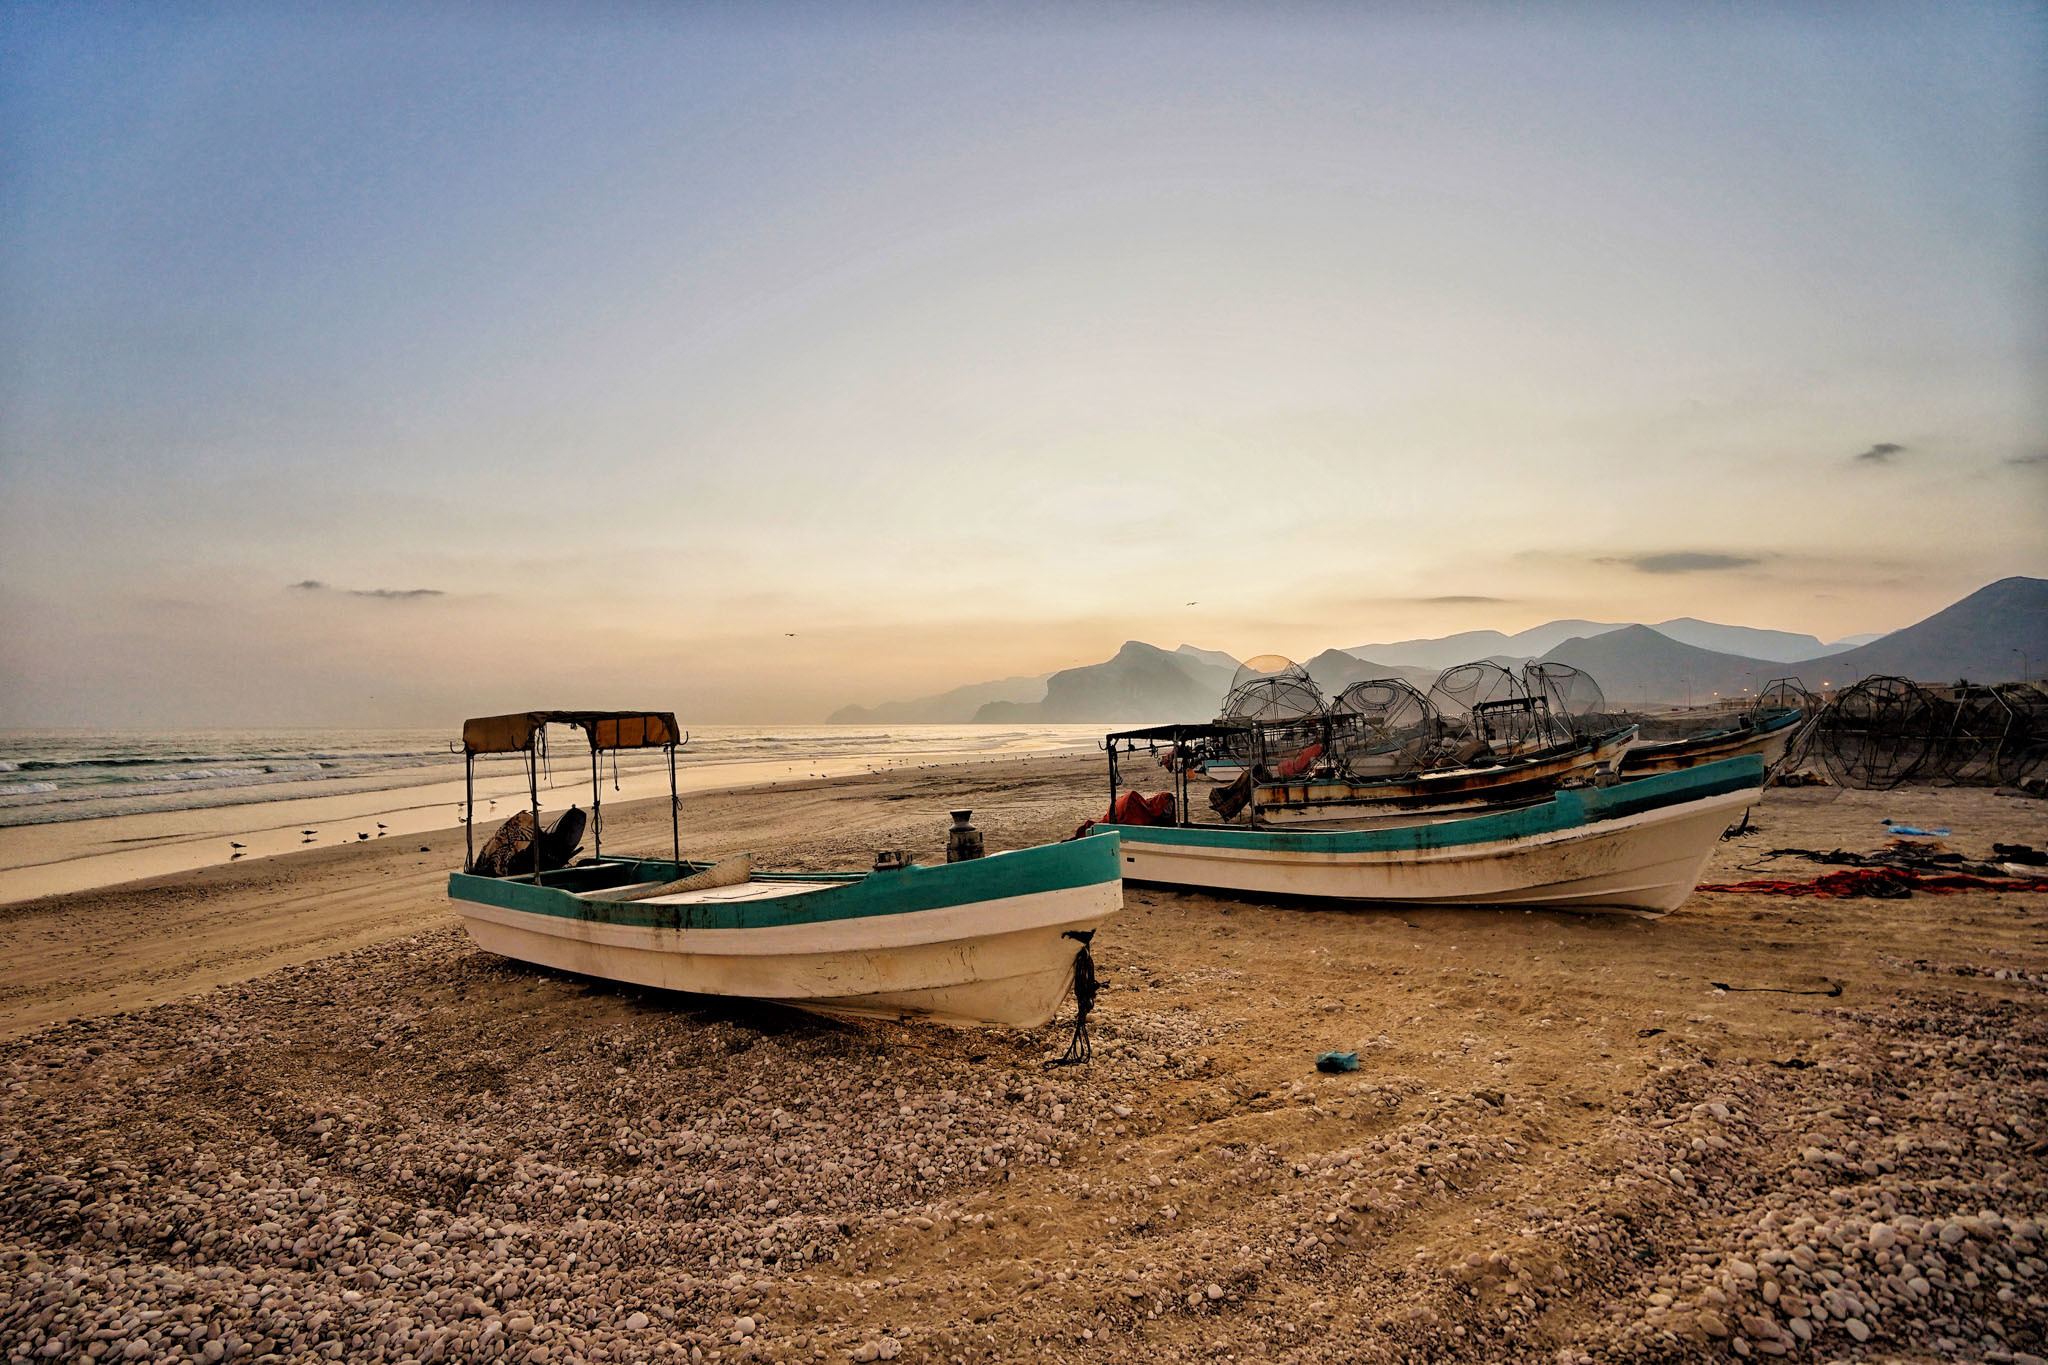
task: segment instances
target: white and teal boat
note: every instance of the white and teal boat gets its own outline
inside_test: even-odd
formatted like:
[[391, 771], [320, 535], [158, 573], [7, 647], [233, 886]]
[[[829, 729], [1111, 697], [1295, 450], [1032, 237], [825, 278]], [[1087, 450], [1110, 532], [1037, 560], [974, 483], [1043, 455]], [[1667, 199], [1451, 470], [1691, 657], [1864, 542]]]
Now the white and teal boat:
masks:
[[[1237, 825], [1188, 823], [1185, 786], [1177, 806], [1180, 822], [1155, 825], [1097, 824], [1120, 837], [1123, 874], [1127, 880], [1218, 892], [1411, 906], [1513, 906], [1660, 914], [1675, 909], [1689, 898], [1726, 827], [1761, 794], [1765, 768], [1759, 756], [1747, 756], [1631, 781], [1558, 791], [1543, 801], [1463, 818], [1357, 830], [1274, 830]], [[1113, 810], [1115, 806], [1117, 744], [1188, 743], [1185, 726], [1111, 736]]]
[[[1075, 984], [1092, 933], [1123, 906], [1117, 837], [1100, 836], [927, 867], [891, 859], [870, 872], [756, 872], [749, 857], [719, 862], [602, 855], [551, 870], [532, 859], [513, 877], [474, 872], [475, 857], [449, 879], [449, 894], [477, 945], [505, 957], [599, 978], [679, 991], [769, 1001], [831, 1015], [928, 1019], [950, 1023], [1037, 1027], [1049, 1022]], [[466, 723], [463, 748], [471, 765], [478, 753], [522, 753], [535, 766], [546, 723], [574, 724], [590, 737], [593, 755], [615, 748], [666, 748], [671, 762], [680, 738], [669, 713], [531, 712]], [[539, 827], [536, 778], [533, 827]]]

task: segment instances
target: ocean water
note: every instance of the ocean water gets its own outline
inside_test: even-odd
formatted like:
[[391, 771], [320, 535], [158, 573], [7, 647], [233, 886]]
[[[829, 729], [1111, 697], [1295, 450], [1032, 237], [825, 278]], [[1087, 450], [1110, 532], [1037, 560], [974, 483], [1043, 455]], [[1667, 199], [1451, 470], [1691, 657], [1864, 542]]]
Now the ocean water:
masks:
[[[459, 728], [381, 730], [333, 729], [214, 730], [150, 732], [0, 730], [0, 827], [423, 785], [461, 777], [462, 755], [450, 749]], [[908, 725], [889, 727], [699, 727], [678, 754], [678, 767], [751, 762], [866, 761], [878, 767], [955, 759], [1085, 749], [1101, 737], [1102, 727], [1089, 725], [979, 726]], [[587, 774], [590, 756], [580, 731], [558, 726], [548, 730], [548, 765], [558, 775]], [[604, 755], [604, 771], [637, 772], [661, 766], [659, 750]], [[478, 775], [524, 772], [520, 755], [479, 758]]]

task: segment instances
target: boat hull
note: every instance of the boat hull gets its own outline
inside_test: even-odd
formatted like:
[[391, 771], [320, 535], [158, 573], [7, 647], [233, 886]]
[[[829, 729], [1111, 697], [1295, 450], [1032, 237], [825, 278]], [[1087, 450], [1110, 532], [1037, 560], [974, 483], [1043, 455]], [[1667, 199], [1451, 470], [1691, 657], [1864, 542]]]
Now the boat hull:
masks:
[[1754, 757], [1706, 768], [1590, 792], [1562, 791], [1545, 804], [1509, 812], [1390, 830], [1271, 832], [1238, 829], [1119, 827], [1125, 879], [1219, 892], [1412, 906], [1508, 906], [1660, 914], [1675, 909], [1690, 896], [1728, 823], [1761, 791], [1762, 765]]
[[1782, 761], [1804, 718], [1797, 713], [1762, 725], [1689, 739], [1638, 744], [1623, 755], [1618, 768], [1623, 775], [1631, 777], [1678, 771], [1742, 755], [1758, 755], [1768, 769]]
[[[831, 1015], [1034, 1028], [1050, 1021], [1072, 988], [1078, 934], [1091, 933], [1122, 907], [1115, 839], [1099, 837], [953, 865], [880, 873], [838, 886], [727, 909], [716, 921], [691, 907], [595, 902], [529, 883], [485, 881], [457, 895], [457, 908], [478, 947], [509, 958], [593, 977], [688, 993], [749, 998]], [[1060, 875], [1034, 878], [1031, 866], [991, 866], [1037, 854]], [[865, 912], [816, 916], [849, 895], [869, 903], [852, 907]], [[951, 898], [942, 883], [962, 868], [975, 871]], [[1093, 846], [1078, 856], [1057, 856], [1084, 844]]]

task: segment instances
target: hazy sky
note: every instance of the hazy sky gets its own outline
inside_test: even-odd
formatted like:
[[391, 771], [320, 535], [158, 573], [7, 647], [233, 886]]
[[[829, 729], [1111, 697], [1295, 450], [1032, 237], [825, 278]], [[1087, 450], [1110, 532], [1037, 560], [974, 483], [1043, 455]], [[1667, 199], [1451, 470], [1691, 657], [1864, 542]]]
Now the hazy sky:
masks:
[[1327, 646], [1573, 616], [1620, 620], [1688, 615], [1837, 636], [1903, 625], [1998, 576], [2048, 571], [2048, 9], [2040, 6], [873, 6], [13, 5], [0, 22], [0, 723], [420, 722], [524, 705], [669, 705], [701, 722], [815, 719], [834, 707], [1098, 659], [1126, 638], [1308, 656]]

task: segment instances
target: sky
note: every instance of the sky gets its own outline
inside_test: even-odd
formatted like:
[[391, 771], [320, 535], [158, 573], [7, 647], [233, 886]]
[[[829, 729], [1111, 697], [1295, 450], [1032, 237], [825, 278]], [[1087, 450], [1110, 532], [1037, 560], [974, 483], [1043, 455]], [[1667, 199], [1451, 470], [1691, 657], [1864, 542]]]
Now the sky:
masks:
[[1585, 6], [59, 5], [0, 8], [0, 725], [421, 724], [532, 706], [661, 706], [706, 723], [803, 723], [837, 708], [1103, 659], [1127, 638], [1305, 658], [1327, 647], [1573, 617], [1654, 621], [1681, 615], [1837, 637], [1905, 626], [1998, 577], [2048, 569], [2048, 5]]

